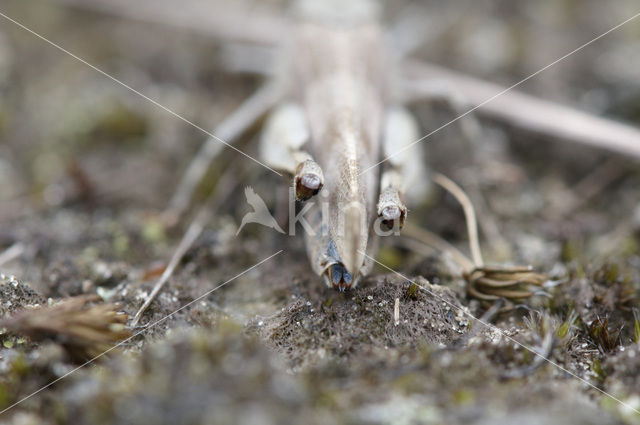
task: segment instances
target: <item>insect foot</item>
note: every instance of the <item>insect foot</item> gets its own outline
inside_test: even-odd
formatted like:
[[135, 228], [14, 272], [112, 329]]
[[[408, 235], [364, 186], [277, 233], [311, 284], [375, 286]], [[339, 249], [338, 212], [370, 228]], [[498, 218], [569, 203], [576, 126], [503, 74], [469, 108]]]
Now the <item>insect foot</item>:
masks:
[[381, 219], [381, 228], [386, 231], [395, 229], [400, 230], [404, 225], [407, 213], [407, 208], [400, 198], [398, 190], [393, 187], [387, 187], [380, 193], [377, 209], [379, 219]]
[[321, 168], [315, 161], [308, 159], [298, 165], [294, 178], [294, 183], [296, 198], [299, 201], [305, 201], [319, 193], [324, 184], [324, 176]]

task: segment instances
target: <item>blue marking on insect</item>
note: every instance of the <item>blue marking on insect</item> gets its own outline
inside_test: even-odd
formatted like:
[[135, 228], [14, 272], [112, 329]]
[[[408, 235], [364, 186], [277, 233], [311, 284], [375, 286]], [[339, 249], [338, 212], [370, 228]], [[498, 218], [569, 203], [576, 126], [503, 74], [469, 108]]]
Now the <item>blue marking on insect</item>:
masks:
[[343, 276], [344, 267], [340, 264], [333, 264], [332, 266], [331, 275], [332, 281], [334, 285], [338, 285], [341, 281]]
[[333, 239], [331, 239], [327, 250], [327, 255], [331, 258], [336, 261], [339, 261], [339, 256], [337, 250], [337, 248]]
[[335, 285], [337, 285], [343, 282], [348, 285], [351, 285], [353, 280], [352, 274], [348, 272], [344, 266], [340, 262], [332, 265], [331, 275], [332, 281]]

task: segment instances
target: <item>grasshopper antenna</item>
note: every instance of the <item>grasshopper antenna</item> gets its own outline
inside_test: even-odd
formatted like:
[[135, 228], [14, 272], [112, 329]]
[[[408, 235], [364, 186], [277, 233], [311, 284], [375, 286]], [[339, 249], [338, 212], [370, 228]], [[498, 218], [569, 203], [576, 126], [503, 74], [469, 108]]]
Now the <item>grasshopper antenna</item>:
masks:
[[154, 286], [152, 291], [143, 304], [136, 313], [131, 323], [131, 327], [136, 327], [145, 311], [157, 296], [173, 273], [187, 251], [201, 234], [206, 224], [220, 205], [224, 203], [236, 189], [238, 180], [237, 175], [232, 174], [228, 168], [215, 186], [221, 190], [213, 190], [205, 202], [201, 207], [185, 233], [162, 274]]

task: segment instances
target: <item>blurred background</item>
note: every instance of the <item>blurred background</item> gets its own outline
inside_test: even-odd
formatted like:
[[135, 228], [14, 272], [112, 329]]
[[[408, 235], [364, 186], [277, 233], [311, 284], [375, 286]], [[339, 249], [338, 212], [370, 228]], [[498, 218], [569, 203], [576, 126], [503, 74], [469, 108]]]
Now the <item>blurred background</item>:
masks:
[[[15, 221], [32, 214], [76, 203], [101, 207], [164, 209], [180, 176], [205, 135], [5, 19], [0, 38], [1, 138], [2, 207], [0, 213], [5, 234], [18, 231]], [[212, 129], [263, 81], [263, 75], [233, 72], [248, 60], [247, 55], [270, 57], [264, 46], [233, 41], [245, 31], [253, 41], [263, 28], [266, 41], [272, 32], [286, 33], [286, 3], [273, 1], [223, 4], [189, 0], [176, 12], [172, 2], [132, 5], [123, 2], [5, 1], [2, 12], [205, 129]], [[398, 22], [410, 10], [420, 14], [402, 31], [405, 39], [415, 32], [426, 38], [414, 56], [505, 86], [511, 85], [634, 14], [634, 1], [542, 1], [530, 2], [488, 1], [424, 2], [383, 3], [386, 22]], [[516, 228], [536, 217], [552, 214], [548, 209], [565, 198], [575, 184], [609, 160], [606, 151], [565, 144], [484, 121], [484, 140], [475, 144], [473, 156], [467, 152], [458, 126], [453, 125], [426, 140], [429, 164], [463, 183], [472, 179], [481, 191], [499, 186], [498, 193], [511, 189], [519, 196], [487, 199], [488, 206], [504, 227], [514, 218]], [[631, 123], [639, 122], [638, 26], [631, 22], [524, 84], [519, 89], [539, 97]], [[613, 206], [597, 225], [597, 234], [633, 216], [637, 196], [601, 190], [586, 208]], [[416, 107], [425, 134], [457, 115], [443, 104]], [[246, 152], [256, 153], [255, 131], [239, 143]], [[634, 164], [618, 156], [619, 166], [612, 166], [617, 177]], [[235, 152], [224, 152], [220, 165], [240, 159]], [[242, 24], [242, 18], [259, 21], [258, 31]], [[20, 236], [4, 235], [5, 243]], [[537, 233], [544, 228], [544, 223], [536, 223]], [[635, 187], [635, 179], [625, 185]], [[265, 59], [264, 68], [273, 66]]]
[[[206, 135], [15, 24], [8, 16], [194, 123], [210, 131], [264, 81], [264, 74], [277, 70], [271, 40], [287, 34], [288, 2], [271, 0], [256, 2], [185, 1], [1, 0], [0, 19], [0, 252], [18, 246], [0, 270], [30, 284], [45, 300], [95, 292], [103, 298], [122, 302], [124, 311], [134, 313], [177, 244], [195, 208], [178, 223], [168, 224], [162, 214], [181, 176]], [[233, 382], [228, 403], [240, 405], [247, 386], [269, 392], [283, 380], [302, 387], [303, 400], [251, 395], [258, 416], [228, 416], [249, 423], [277, 423], [279, 416], [268, 409], [280, 405], [284, 412], [314, 412], [329, 422], [399, 423], [395, 402], [422, 418], [457, 421], [472, 417], [480, 423], [514, 409], [526, 418], [541, 418], [532, 412], [546, 406], [567, 423], [633, 421], [638, 417], [549, 370], [540, 376], [502, 385], [500, 377], [478, 374], [448, 380], [444, 353], [438, 371], [428, 369], [428, 349], [412, 334], [368, 345], [340, 328], [306, 328], [305, 339], [284, 344], [280, 339], [297, 333], [286, 327], [256, 331], [271, 351], [237, 336], [264, 323], [305, 323], [307, 316], [330, 307], [333, 296], [309, 270], [301, 238], [285, 238], [255, 227], [234, 238], [241, 217], [247, 210], [241, 188], [251, 184], [283, 220], [281, 204], [288, 183], [226, 148], [212, 165], [196, 196], [201, 202], [225, 171], [238, 175], [239, 189], [219, 208], [204, 234], [190, 251], [151, 317], [157, 319], [280, 248], [288, 251], [272, 265], [248, 275], [193, 310], [178, 315], [148, 336], [162, 340], [175, 329], [203, 327], [212, 333], [211, 351], [220, 344], [233, 347], [202, 368], [215, 375], [228, 359], [260, 365], [255, 381], [242, 374], [223, 376]], [[543, 309], [559, 326], [578, 310], [575, 339], [561, 343], [556, 359], [612, 391], [623, 392], [638, 405], [637, 376], [612, 364], [632, 365], [631, 360], [613, 359], [621, 347], [633, 347], [640, 287], [640, 170], [638, 159], [525, 131], [510, 124], [472, 116], [425, 139], [425, 163], [455, 180], [467, 191], [478, 212], [484, 258], [491, 263], [531, 264], [566, 285], [524, 309]], [[637, 0], [458, 1], [382, 2], [385, 23], [407, 22], [397, 30], [409, 41], [415, 33], [425, 38], [412, 57], [508, 87], [639, 12]], [[518, 87], [522, 92], [640, 127], [640, 20], [627, 24]], [[453, 273], [441, 256], [383, 243], [378, 258], [390, 267], [452, 289], [474, 314], [484, 314], [487, 306], [464, 297], [464, 281]], [[457, 201], [434, 189], [422, 205], [410, 206], [409, 218], [467, 252], [466, 227]], [[100, 380], [88, 372], [40, 401], [26, 405], [23, 411], [46, 412], [58, 403], [66, 406], [61, 418], [94, 402], [101, 407], [101, 392], [70, 402], [77, 390]], [[446, 102], [425, 102], [412, 106], [425, 135], [458, 115]], [[7, 401], [62, 373], [42, 367], [17, 383], [3, 375]], [[588, 325], [607, 316], [620, 332], [608, 352]], [[497, 368], [516, 355], [484, 341], [471, 348]], [[153, 371], [168, 368], [185, 347], [169, 342], [171, 354], [149, 351]], [[501, 326], [527, 338], [532, 331], [520, 313], [500, 317]], [[407, 370], [424, 372], [431, 387], [394, 385]], [[259, 123], [238, 140], [239, 149], [256, 156]], [[342, 401], [309, 388], [316, 378], [345, 397]], [[381, 366], [394, 372], [374, 379], [386, 383], [368, 388], [371, 369]], [[451, 354], [457, 369], [475, 371], [467, 354]], [[116, 420], [119, 414], [103, 407], [83, 418]], [[188, 410], [190, 401], [177, 397], [172, 413]], [[123, 372], [140, 365], [115, 361], [110, 367]], [[566, 406], [589, 406], [577, 420]], [[141, 336], [128, 347], [133, 353], [149, 342]], [[133, 383], [120, 381], [137, 396], [148, 401]], [[530, 383], [534, 395], [512, 389]], [[380, 413], [367, 410], [381, 400], [386, 400]], [[601, 403], [613, 416], [592, 413]], [[464, 125], [480, 129], [470, 141]], [[202, 393], [225, 394], [224, 390], [206, 387]], [[485, 378], [492, 388], [480, 397]], [[201, 335], [184, 344], [198, 346]], [[496, 416], [480, 414], [487, 405]], [[219, 325], [222, 316], [236, 324]], [[139, 382], [154, 386], [146, 374]], [[378, 351], [389, 344], [394, 354]], [[441, 400], [439, 390], [452, 396]], [[518, 361], [531, 360], [520, 352]]]

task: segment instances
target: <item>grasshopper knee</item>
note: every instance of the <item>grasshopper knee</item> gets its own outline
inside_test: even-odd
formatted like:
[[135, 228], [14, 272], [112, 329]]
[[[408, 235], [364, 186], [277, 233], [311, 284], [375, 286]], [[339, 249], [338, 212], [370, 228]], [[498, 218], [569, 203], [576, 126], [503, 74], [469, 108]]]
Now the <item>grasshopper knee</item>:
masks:
[[317, 194], [322, 188], [324, 184], [324, 176], [322, 170], [309, 153], [304, 150], [304, 146], [308, 143], [310, 136], [308, 126], [305, 115], [300, 106], [294, 103], [286, 103], [275, 109], [269, 117], [261, 138], [260, 149], [263, 160], [271, 167], [284, 171], [293, 175], [293, 183], [297, 200], [305, 201]]
[[305, 201], [319, 193], [324, 184], [324, 177], [321, 167], [312, 159], [308, 159], [298, 164], [294, 178], [294, 184], [296, 199], [300, 201]]
[[383, 153], [388, 160], [385, 166], [385, 170], [382, 174], [380, 184], [381, 190], [377, 206], [377, 211], [381, 230], [392, 230], [399, 231], [404, 225], [407, 215], [407, 209], [404, 202], [405, 198], [409, 203], [418, 201], [425, 196], [427, 181], [421, 146], [415, 143], [419, 137], [417, 124], [408, 110], [400, 107], [394, 107], [389, 110], [386, 117], [385, 130], [383, 137]]
[[399, 230], [403, 228], [407, 214], [407, 209], [403, 201], [401, 200], [400, 193], [397, 187], [393, 186], [387, 186], [380, 194], [377, 209], [378, 216], [381, 221], [381, 226], [382, 230]]

